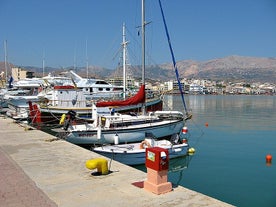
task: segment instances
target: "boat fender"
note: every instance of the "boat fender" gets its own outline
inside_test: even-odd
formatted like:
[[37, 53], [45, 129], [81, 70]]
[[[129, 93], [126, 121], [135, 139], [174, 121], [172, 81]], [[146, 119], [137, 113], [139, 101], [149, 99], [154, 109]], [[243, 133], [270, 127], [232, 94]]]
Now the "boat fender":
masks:
[[188, 153], [191, 155], [195, 153], [195, 149], [192, 147], [188, 149]]
[[150, 143], [146, 140], [143, 140], [140, 145], [140, 149], [150, 148], [151, 147]]
[[65, 118], [66, 118], [66, 114], [63, 114], [61, 117], [59, 124], [61, 125], [64, 124]]
[[101, 133], [102, 135], [101, 130], [101, 126], [99, 124], [97, 127], [97, 139], [101, 139]]

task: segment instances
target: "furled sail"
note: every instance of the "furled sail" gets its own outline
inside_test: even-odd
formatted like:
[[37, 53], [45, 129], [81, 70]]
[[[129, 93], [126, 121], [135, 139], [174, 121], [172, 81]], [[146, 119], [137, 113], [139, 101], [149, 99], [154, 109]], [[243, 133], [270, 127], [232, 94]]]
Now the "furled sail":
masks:
[[132, 97], [128, 98], [130, 99], [123, 100], [107, 101], [99, 102], [95, 105], [98, 107], [118, 106], [136, 105], [137, 104], [146, 102], [145, 101], [145, 85], [141, 85], [141, 86], [137, 94]]

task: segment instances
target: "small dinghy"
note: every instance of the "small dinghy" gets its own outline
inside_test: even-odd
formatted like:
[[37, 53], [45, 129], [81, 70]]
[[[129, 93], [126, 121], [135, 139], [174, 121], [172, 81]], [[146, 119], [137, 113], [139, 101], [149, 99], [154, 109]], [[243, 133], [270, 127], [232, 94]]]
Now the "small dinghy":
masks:
[[149, 138], [147, 138], [141, 142], [132, 143], [126, 144], [108, 145], [104, 145], [99, 147], [94, 147], [93, 151], [104, 156], [122, 163], [128, 165], [137, 165], [144, 164], [145, 162], [146, 156], [145, 154], [146, 148], [153, 147], [160, 147], [168, 150], [169, 154], [169, 159], [171, 159], [187, 155], [189, 146], [186, 140], [186, 139], [181, 140], [177, 139], [176, 141], [171, 141], [163, 139], [161, 140], [157, 140]]

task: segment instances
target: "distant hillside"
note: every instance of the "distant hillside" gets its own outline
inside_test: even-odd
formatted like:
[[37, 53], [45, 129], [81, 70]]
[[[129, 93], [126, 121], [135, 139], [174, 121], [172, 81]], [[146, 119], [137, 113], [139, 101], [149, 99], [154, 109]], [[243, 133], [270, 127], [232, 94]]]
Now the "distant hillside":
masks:
[[[260, 58], [252, 57], [232, 56], [204, 61], [185, 60], [177, 62], [178, 71], [179, 71], [180, 78], [195, 78], [216, 80], [239, 81], [246, 81], [251, 82], [255, 81], [276, 83], [276, 58]], [[175, 79], [175, 73], [171, 63], [166, 63], [164, 64], [147, 66], [146, 71], [146, 78], [148, 79], [164, 81]], [[89, 77], [102, 78], [119, 77], [123, 75], [122, 68], [114, 70], [95, 66], [89, 66]], [[141, 66], [131, 66], [128, 70], [128, 74], [135, 78], [141, 78]], [[73, 68], [71, 67], [61, 69], [45, 67], [45, 73], [53, 72], [57, 73]], [[42, 69], [29, 66], [23, 67], [33, 72], [34, 71], [37, 76], [42, 73]], [[82, 67], [83, 68], [77, 68], [77, 73], [85, 78], [86, 74], [86, 68]], [[0, 63], [0, 71], [4, 70], [4, 62]]]
[[[205, 61], [184, 60], [177, 62], [178, 71], [181, 78], [192, 78], [205, 79], [216, 80], [239, 81], [246, 81], [251, 82], [255, 81], [276, 83], [276, 58], [260, 58], [252, 57], [232, 56], [227, 57]], [[146, 78], [152, 79], [156, 79], [164, 81], [175, 79], [175, 73], [172, 64], [165, 63], [167, 64], [155, 65], [147, 66], [146, 73]], [[132, 67], [132, 73], [134, 77], [141, 77], [141, 70], [137, 67]]]
[[[241, 81], [243, 80], [248, 81], [255, 81], [268, 82], [275, 83], [276, 77], [276, 58], [260, 58], [250, 57], [232, 56], [223, 58], [210, 60], [208, 61], [202, 61], [202, 62], [190, 60], [179, 61], [177, 64], [180, 76], [188, 78], [202, 78], [214, 80], [218, 80]], [[170, 69], [171, 65], [165, 64], [159, 67], [163, 68]]]

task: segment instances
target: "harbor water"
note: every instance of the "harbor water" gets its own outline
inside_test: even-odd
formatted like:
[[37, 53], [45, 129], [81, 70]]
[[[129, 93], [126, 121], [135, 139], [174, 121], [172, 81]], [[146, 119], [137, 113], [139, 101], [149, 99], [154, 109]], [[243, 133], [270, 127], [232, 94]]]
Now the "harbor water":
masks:
[[[192, 110], [193, 118], [187, 122], [189, 141], [190, 145], [196, 149], [196, 153], [192, 156], [182, 158], [175, 160], [171, 160], [170, 164], [169, 181], [176, 185], [180, 185], [218, 199], [236, 206], [247, 207], [255, 207], [259, 206], [276, 207], [276, 96], [241, 96], [243, 95], [229, 96], [189, 95], [184, 98], [188, 108]], [[183, 110], [183, 105], [180, 96], [164, 96], [164, 109]], [[272, 163], [270, 164], [265, 161], [268, 154], [272, 155]], [[146, 170], [144, 166], [137, 166], [137, 169]]]

